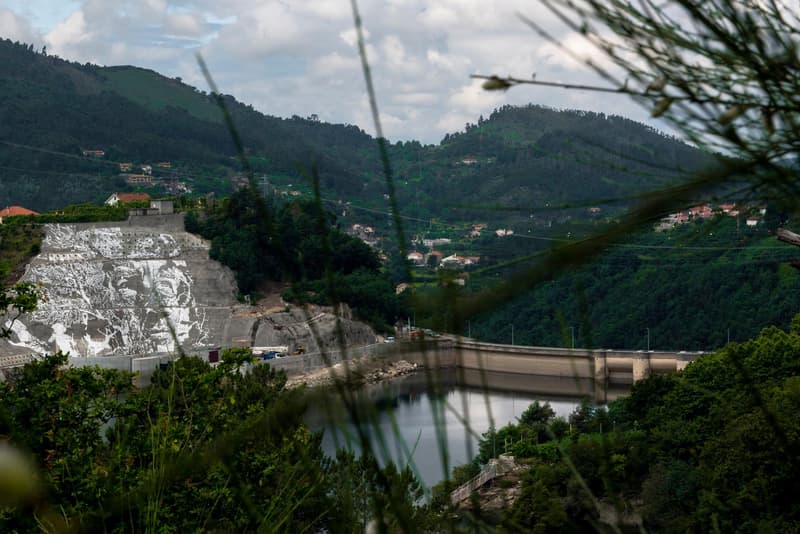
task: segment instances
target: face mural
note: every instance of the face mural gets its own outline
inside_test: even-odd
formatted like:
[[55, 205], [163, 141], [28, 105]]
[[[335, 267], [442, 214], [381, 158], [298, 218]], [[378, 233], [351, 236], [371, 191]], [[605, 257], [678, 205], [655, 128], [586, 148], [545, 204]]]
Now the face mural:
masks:
[[[207, 319], [207, 307], [226, 308], [231, 304], [229, 295], [235, 295], [234, 285], [221, 294], [204, 294], [203, 305], [198, 305], [195, 296], [195, 271], [219, 267], [207, 259], [207, 244], [179, 231], [180, 237], [153, 228], [80, 225], [47, 225], [41, 254], [32, 261], [24, 279], [43, 284], [47, 297], [37, 311], [15, 323], [11, 344], [40, 353], [60, 351], [82, 356], [144, 355], [174, 352], [180, 347], [188, 350], [214, 343], [210, 325], [219, 323]], [[178, 243], [188, 243], [190, 260], [183, 259], [187, 252]], [[198, 259], [197, 248], [203, 252]]]

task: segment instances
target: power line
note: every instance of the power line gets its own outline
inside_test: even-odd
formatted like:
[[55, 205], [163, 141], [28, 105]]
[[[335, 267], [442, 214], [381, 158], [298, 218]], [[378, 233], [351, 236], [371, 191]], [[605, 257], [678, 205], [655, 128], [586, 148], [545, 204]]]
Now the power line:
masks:
[[[651, 249], [670, 250], [707, 250], [712, 251], [747, 250], [779, 250], [784, 248], [778, 245], [774, 246], [700, 246], [666, 245], [654, 245], [623, 243], [608, 246], [609, 250], [616, 248]], [[580, 240], [565, 238], [558, 238], [515, 233], [506, 237], [516, 237], [529, 239], [549, 241], [565, 243], [575, 243]]]

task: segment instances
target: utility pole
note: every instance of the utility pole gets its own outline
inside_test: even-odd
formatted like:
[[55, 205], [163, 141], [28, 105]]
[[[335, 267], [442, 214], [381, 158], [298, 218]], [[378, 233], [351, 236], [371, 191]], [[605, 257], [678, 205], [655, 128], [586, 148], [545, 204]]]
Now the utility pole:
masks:
[[472, 321], [468, 320], [468, 338], [471, 338], [471, 322]]
[[647, 334], [647, 350], [649, 353], [650, 349], [650, 331], [649, 327], [646, 328]]
[[575, 347], [575, 341], [574, 326], [570, 326], [571, 336], [571, 348], [574, 349]]
[[514, 325], [512, 322], [511, 327], [511, 345], [514, 345]]

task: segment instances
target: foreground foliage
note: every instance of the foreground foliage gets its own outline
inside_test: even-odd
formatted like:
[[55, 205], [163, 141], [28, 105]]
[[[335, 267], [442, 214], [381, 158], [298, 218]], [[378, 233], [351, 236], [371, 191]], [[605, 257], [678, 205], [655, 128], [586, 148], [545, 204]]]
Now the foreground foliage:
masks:
[[[185, 357], [154, 373], [151, 385], [140, 389], [132, 386], [130, 373], [94, 368], [65, 368], [66, 355], [58, 354], [28, 365], [0, 388], [0, 434], [28, 455], [38, 470], [36, 487], [17, 487], [14, 500], [4, 493], [0, 507], [0, 530], [5, 532], [38, 530], [135, 532], [254, 531], [320, 531], [347, 532], [379, 515], [390, 525], [414, 524], [418, 509], [413, 505], [422, 492], [409, 470], [398, 471], [391, 465], [380, 468], [368, 456], [357, 460], [346, 453], [333, 461], [323, 456], [320, 446], [321, 435], [313, 433], [302, 420], [307, 403], [302, 391], [285, 391], [285, 376], [262, 364], [243, 374], [240, 369], [252, 359], [249, 349], [232, 349], [223, 353], [223, 361], [216, 369], [197, 358]], [[6, 472], [1, 481], [3, 491], [11, 486]]]
[[800, 508], [795, 497], [800, 490], [798, 456], [800, 444], [800, 423], [796, 415], [800, 406], [800, 319], [795, 319], [789, 332], [770, 326], [754, 339], [741, 344], [731, 344], [715, 354], [702, 357], [678, 374], [652, 377], [634, 385], [631, 394], [599, 409], [584, 401], [566, 421], [554, 417], [549, 407], [535, 404], [516, 423], [483, 435], [478, 464], [504, 451], [531, 464], [523, 479], [521, 495], [504, 517], [499, 529], [505, 532], [538, 531], [606, 530], [610, 525], [636, 532], [641, 524], [650, 532], [791, 532], [800, 528]]

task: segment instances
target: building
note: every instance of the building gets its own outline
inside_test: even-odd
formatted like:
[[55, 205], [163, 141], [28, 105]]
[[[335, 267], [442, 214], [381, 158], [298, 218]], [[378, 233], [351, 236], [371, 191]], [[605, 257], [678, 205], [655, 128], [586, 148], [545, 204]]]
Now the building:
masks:
[[124, 204], [128, 204], [136, 202], [150, 202], [150, 196], [146, 193], [113, 193], [104, 203], [105, 205], [114, 206], [120, 203]]
[[452, 268], [460, 267], [464, 265], [464, 258], [457, 255], [456, 253], [452, 255], [441, 259], [441, 267]]
[[[230, 177], [231, 183], [237, 188], [241, 188], [249, 186], [249, 179], [244, 175], [234, 175]], [[282, 191], [275, 191], [281, 193], [285, 194], [288, 192]]]
[[473, 224], [470, 231], [462, 237], [469, 238], [475, 238], [480, 237], [481, 233], [488, 225], [480, 222], [479, 224]]
[[163, 184], [163, 186], [170, 195], [174, 196], [178, 196], [183, 194], [187, 194], [192, 192], [191, 188], [184, 182], [180, 181], [175, 182], [171, 182]]
[[438, 266], [440, 262], [443, 255], [440, 251], [433, 250], [425, 256], [425, 261], [426, 263], [433, 266]]
[[142, 173], [147, 175], [151, 175], [152, 173], [152, 166], [148, 165], [142, 165], [141, 168]]
[[689, 214], [691, 217], [707, 219], [713, 217], [713, 209], [708, 205], [699, 205], [689, 209]]
[[164, 215], [165, 214], [170, 214], [174, 213], [174, 205], [173, 200], [169, 199], [161, 199], [157, 200], [151, 200], [150, 205], [150, 211], [156, 210], [158, 214]]
[[678, 225], [686, 223], [690, 220], [690, 216], [688, 212], [679, 212], [670, 214], [666, 217], [662, 218], [660, 222], [655, 227], [655, 231], [660, 232], [672, 229], [673, 228]]
[[396, 294], [398, 295], [409, 289], [413, 290], [413, 286], [411, 284], [403, 282], [403, 283], [398, 284], [396, 287]]
[[0, 211], [0, 224], [2, 224], [4, 219], [8, 217], [25, 216], [34, 216], [39, 215], [39, 213], [21, 206], [15, 205], [13, 206], [9, 206], [1, 210]]
[[128, 184], [133, 184], [152, 185], [152, 176], [147, 174], [125, 174], [125, 179]]
[[132, 216], [143, 216], [166, 215], [174, 213], [174, 204], [172, 200], [166, 199], [159, 200], [151, 200], [149, 208], [133, 208], [128, 212]]
[[423, 239], [422, 243], [425, 246], [431, 248], [442, 245], [446, 245], [451, 243], [451, 238], [436, 238], [434, 239]]
[[407, 260], [413, 263], [414, 265], [419, 266], [424, 264], [424, 255], [416, 251], [411, 251], [407, 256]]
[[133, 163], [129, 162], [122, 162], [124, 163], [119, 163], [119, 168], [120, 172], [128, 172], [132, 170], [133, 168]]

